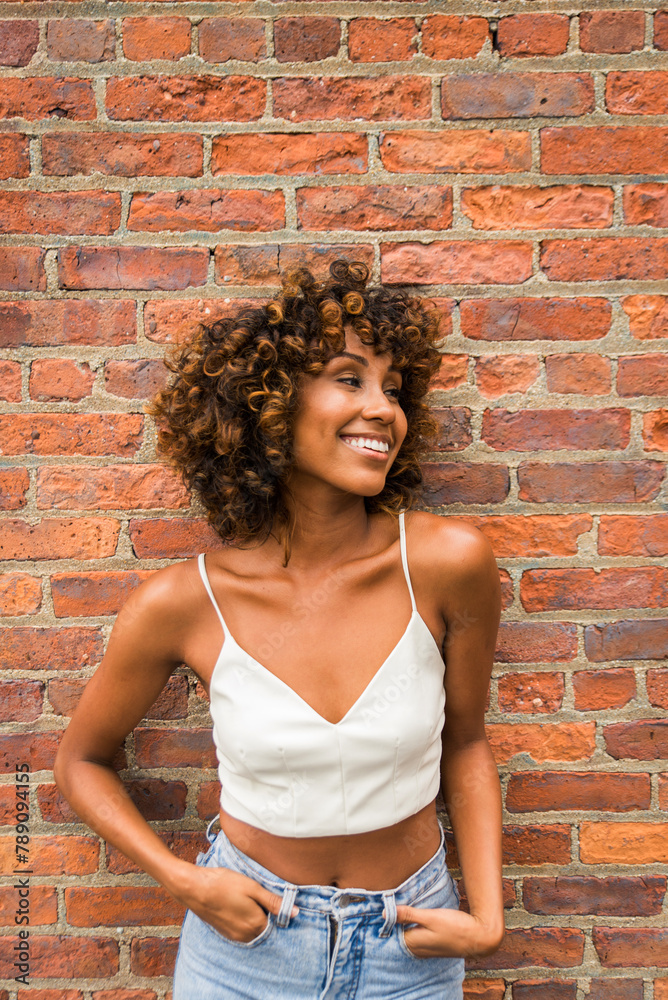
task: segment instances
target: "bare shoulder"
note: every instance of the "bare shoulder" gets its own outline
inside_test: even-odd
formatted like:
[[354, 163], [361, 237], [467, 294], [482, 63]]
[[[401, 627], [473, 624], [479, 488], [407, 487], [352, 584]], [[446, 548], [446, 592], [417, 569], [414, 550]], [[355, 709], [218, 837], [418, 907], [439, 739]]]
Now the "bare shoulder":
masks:
[[411, 549], [420, 570], [429, 575], [439, 577], [444, 574], [461, 582], [487, 576], [491, 572], [497, 573], [495, 560], [491, 545], [483, 533], [473, 525], [458, 517], [447, 517], [423, 511], [414, 511], [407, 514], [407, 531], [410, 535]]
[[186, 560], [156, 571], [134, 591], [119, 613], [115, 628], [115, 633], [149, 629], [156, 640], [173, 638], [174, 634], [181, 632], [185, 624], [199, 615], [202, 604], [202, 585], [196, 560]]

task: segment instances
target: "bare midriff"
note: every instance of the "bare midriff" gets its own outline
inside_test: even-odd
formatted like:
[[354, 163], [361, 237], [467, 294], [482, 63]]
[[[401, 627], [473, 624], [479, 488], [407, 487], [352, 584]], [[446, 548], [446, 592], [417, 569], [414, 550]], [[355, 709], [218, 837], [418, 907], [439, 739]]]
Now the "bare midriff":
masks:
[[286, 881], [299, 885], [331, 885], [340, 888], [355, 888], [378, 891], [395, 888], [422, 867], [436, 852], [440, 843], [440, 833], [435, 806], [432, 802], [417, 813], [392, 826], [359, 834], [297, 838], [279, 837], [261, 830], [235, 818], [221, 810], [220, 815], [221, 828], [235, 847], [262, 866]]

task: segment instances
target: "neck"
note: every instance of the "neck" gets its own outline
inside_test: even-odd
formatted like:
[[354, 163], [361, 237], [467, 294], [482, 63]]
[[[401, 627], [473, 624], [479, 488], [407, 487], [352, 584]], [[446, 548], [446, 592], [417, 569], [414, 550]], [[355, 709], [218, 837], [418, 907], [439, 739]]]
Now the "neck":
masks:
[[294, 527], [290, 543], [290, 566], [296, 570], [321, 569], [343, 561], [348, 553], [353, 554], [360, 552], [368, 537], [369, 529], [369, 517], [363, 497], [348, 493], [332, 493], [329, 489], [303, 491], [292, 484], [287, 500]]

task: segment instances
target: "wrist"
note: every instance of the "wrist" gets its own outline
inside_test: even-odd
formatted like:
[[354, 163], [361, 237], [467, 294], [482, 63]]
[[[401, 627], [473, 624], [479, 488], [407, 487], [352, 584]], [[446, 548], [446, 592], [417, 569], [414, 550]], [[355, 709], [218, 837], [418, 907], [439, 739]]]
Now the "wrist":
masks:
[[196, 886], [199, 876], [200, 869], [194, 864], [171, 856], [169, 862], [157, 876], [158, 880], [171, 895], [180, 902], [188, 906], [194, 895]]

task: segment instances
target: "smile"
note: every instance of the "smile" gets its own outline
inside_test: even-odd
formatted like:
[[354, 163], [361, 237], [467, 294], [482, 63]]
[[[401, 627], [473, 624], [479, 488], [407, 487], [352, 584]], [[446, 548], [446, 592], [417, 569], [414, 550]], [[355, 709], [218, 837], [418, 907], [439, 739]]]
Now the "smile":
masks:
[[342, 435], [341, 440], [347, 445], [357, 451], [370, 457], [379, 458], [384, 458], [389, 451], [389, 444], [385, 441], [374, 438], [368, 438], [356, 436]]

